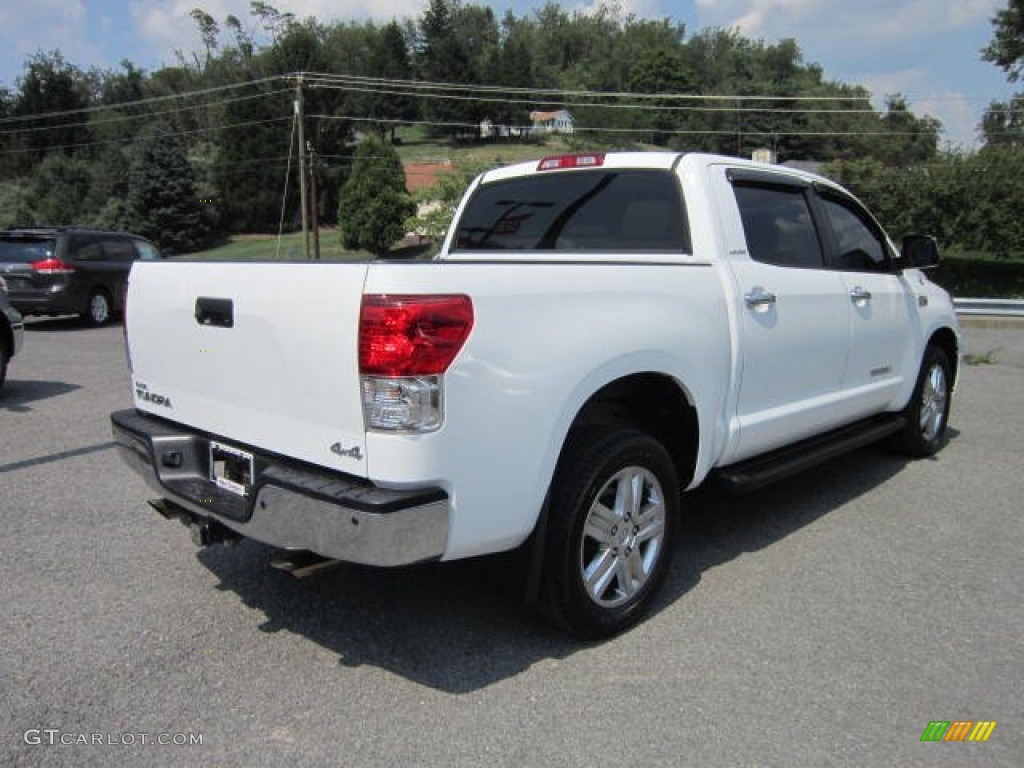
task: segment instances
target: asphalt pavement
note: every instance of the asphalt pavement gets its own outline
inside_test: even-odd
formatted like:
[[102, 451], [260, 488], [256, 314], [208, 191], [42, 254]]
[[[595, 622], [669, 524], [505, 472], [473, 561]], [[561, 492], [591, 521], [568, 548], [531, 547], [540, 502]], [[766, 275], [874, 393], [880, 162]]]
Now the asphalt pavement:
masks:
[[[502, 565], [487, 560], [382, 571], [347, 565], [301, 581], [268, 567], [274, 551], [255, 543], [196, 551], [184, 527], [161, 519], [144, 503], [149, 491], [119, 460], [111, 442], [108, 413], [131, 405], [121, 328], [86, 329], [69, 320], [30, 321], [24, 353], [12, 363], [0, 407], [0, 766], [615, 766], [1024, 766], [1024, 328], [1006, 326], [966, 328], [969, 355], [954, 405], [950, 442], [936, 458], [912, 463], [874, 446], [750, 497], [732, 498], [709, 490], [686, 496], [684, 531], [666, 587], [653, 615], [631, 632], [597, 645], [574, 642], [548, 627], [514, 600]], [[987, 742], [921, 742], [930, 722], [996, 722]]]

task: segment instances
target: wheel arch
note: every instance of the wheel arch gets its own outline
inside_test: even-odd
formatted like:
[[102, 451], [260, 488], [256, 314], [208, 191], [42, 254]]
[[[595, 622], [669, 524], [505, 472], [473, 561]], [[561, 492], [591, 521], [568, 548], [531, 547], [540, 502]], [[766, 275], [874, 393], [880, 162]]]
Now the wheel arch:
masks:
[[687, 488], [695, 473], [699, 444], [699, 429], [697, 413], [689, 394], [676, 379], [666, 374], [653, 372], [643, 372], [623, 376], [602, 386], [582, 404], [571, 424], [563, 448], [573, 431], [590, 427], [606, 426], [633, 427], [649, 434], [661, 443], [673, 458], [681, 487]]
[[959, 340], [957, 335], [950, 327], [942, 327], [934, 332], [930, 337], [926, 346], [936, 346], [943, 350], [946, 354], [952, 367], [952, 377], [954, 385], [958, 378], [960, 365]]

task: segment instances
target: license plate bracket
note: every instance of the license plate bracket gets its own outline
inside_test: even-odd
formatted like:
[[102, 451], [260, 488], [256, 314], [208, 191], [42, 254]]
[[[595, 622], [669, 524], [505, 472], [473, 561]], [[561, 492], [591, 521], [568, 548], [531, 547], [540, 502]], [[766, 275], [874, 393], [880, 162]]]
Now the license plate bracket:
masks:
[[255, 464], [253, 453], [215, 441], [211, 441], [209, 447], [210, 480], [218, 487], [241, 497], [248, 497], [251, 492], [255, 474], [254, 470]]

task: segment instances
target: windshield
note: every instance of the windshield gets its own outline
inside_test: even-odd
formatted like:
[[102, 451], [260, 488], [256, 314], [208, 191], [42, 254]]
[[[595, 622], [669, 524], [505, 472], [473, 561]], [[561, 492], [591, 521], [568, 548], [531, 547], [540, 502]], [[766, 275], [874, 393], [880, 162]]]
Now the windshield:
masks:
[[689, 240], [680, 188], [674, 173], [657, 170], [613, 170], [609, 169], [535, 175], [484, 184], [477, 189], [460, 219], [452, 250], [461, 251], [506, 249], [526, 250], [593, 251], [609, 253], [665, 252], [680, 253], [689, 251]]
[[55, 239], [49, 238], [10, 236], [0, 236], [0, 263], [29, 263], [54, 257], [56, 243]]

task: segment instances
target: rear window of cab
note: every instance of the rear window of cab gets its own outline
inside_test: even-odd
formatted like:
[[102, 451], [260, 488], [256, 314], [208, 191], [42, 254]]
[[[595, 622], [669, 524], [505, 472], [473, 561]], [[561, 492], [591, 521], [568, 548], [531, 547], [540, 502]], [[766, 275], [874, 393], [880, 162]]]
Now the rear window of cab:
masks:
[[602, 169], [542, 173], [481, 184], [470, 199], [459, 221], [452, 246], [453, 251], [521, 250], [618, 253], [689, 253], [690, 247], [684, 206], [678, 178], [670, 171], [646, 169]]

